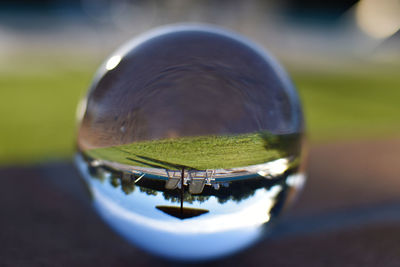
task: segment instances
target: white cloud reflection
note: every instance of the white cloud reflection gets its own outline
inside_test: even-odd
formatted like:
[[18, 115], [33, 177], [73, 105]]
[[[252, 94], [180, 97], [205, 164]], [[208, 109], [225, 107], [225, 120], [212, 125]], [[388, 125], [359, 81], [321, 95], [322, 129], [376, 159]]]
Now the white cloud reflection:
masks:
[[268, 190], [264, 189], [257, 190], [251, 202], [243, 201], [237, 205], [244, 206], [233, 213], [209, 216], [205, 215], [191, 219], [182, 220], [165, 215], [166, 219], [164, 220], [157, 218], [156, 219], [138, 214], [128, 210], [103, 194], [98, 188], [91, 188], [97, 207], [118, 218], [128, 223], [130, 222], [134, 225], [139, 224], [153, 229], [157, 231], [168, 232], [176, 234], [185, 234], [214, 233], [247, 228], [257, 227], [269, 221], [270, 217], [269, 213], [275, 203], [275, 198], [283, 188], [279, 185], [275, 185]]

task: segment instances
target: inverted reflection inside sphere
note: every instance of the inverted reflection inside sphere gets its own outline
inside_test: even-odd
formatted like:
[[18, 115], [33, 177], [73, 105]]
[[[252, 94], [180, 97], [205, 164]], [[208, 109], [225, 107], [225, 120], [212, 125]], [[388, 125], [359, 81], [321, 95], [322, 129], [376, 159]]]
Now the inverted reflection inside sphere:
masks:
[[189, 26], [177, 26], [155, 31], [132, 41], [118, 51], [103, 64], [83, 104], [79, 131], [77, 164], [92, 194], [97, 211], [115, 230], [128, 240], [147, 250], [166, 257], [186, 259], [203, 259], [217, 257], [239, 250], [259, 239], [304, 181], [301, 169], [301, 157], [303, 122], [300, 104], [295, 90], [283, 71], [262, 51], [242, 38], [230, 33], [205, 27]]

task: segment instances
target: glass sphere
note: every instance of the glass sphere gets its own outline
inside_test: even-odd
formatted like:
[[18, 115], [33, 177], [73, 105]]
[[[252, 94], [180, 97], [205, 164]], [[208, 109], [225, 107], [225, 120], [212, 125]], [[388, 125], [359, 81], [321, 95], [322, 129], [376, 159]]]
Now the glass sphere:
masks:
[[215, 258], [240, 250], [260, 239], [269, 228], [270, 224], [290, 201], [303, 183], [302, 153], [304, 125], [301, 107], [296, 91], [282, 68], [259, 47], [237, 34], [207, 26], [189, 26], [165, 26], [130, 41], [117, 51], [101, 66], [89, 91], [80, 108], [77, 165], [92, 194], [95, 208], [103, 219], [122, 236], [143, 249], [165, 257], [193, 260]]

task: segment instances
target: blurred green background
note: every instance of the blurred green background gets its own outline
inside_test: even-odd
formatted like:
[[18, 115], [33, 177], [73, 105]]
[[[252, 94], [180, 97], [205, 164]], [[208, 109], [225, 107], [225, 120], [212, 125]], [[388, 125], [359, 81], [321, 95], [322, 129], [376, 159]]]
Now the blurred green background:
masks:
[[[79, 100], [85, 93], [90, 84], [96, 70], [108, 54], [124, 41], [137, 34], [155, 26], [178, 21], [198, 21], [217, 24], [237, 31], [252, 38], [273, 52], [286, 68], [297, 88], [303, 103], [310, 143], [379, 138], [394, 138], [400, 136], [400, 68], [397, 49], [394, 57], [381, 49], [384, 39], [369, 38], [365, 34], [356, 39], [347, 40], [348, 32], [354, 33], [353, 24], [348, 27], [343, 27], [343, 20], [323, 21], [327, 25], [309, 32], [310, 24], [305, 23], [298, 27], [298, 16], [292, 16], [293, 9], [278, 9], [290, 19], [261, 20], [278, 8], [263, 1], [250, 1], [250, 7], [238, 20], [230, 19], [229, 14], [219, 19], [208, 14], [216, 8], [208, 3], [202, 16], [188, 17], [186, 10], [193, 8], [176, 0], [184, 10], [176, 14], [174, 6], [164, 10], [173, 10], [158, 20], [149, 22], [142, 16], [137, 15], [133, 20], [117, 21], [116, 25], [125, 25], [121, 28], [110, 27], [107, 21], [88, 22], [86, 15], [66, 15], [36, 16], [42, 12], [54, 14], [54, 7], [45, 5], [30, 13], [31, 20], [22, 19], [25, 15], [14, 16], [8, 15], [0, 19], [0, 36], [12, 37], [4, 40], [8, 40], [0, 56], [0, 165], [30, 164], [47, 161], [71, 159], [75, 148], [76, 119], [75, 112]], [[126, 30], [126, 25], [137, 21], [134, 30]], [[149, 10], [148, 4], [139, 1], [141, 10]], [[280, 47], [280, 43], [289, 41], [294, 44]], [[8, 1], [11, 11], [19, 11]], [[335, 35], [335, 43], [325, 36]], [[354, 9], [354, 3], [350, 3], [346, 10]], [[312, 28], [322, 20], [311, 22]], [[269, 22], [270, 29], [262, 31]], [[282, 34], [278, 29], [289, 29]], [[89, 34], [101, 32], [93, 37]], [[35, 26], [26, 27], [32, 22]], [[112, 39], [106, 44], [101, 42]], [[105, 10], [111, 6], [104, 5]], [[92, 38], [96, 42], [88, 42]], [[107, 19], [107, 14], [101, 16]], [[291, 23], [295, 18], [297, 23]], [[44, 31], [41, 25], [46, 25]], [[55, 21], [53, 26], [48, 25]]]
[[[13, 66], [0, 72], [0, 123], [1, 127], [0, 136], [0, 164], [28, 163], [72, 157], [74, 149], [76, 125], [75, 112], [79, 100], [85, 93], [100, 62], [96, 60], [83, 61], [66, 58], [57, 62], [46, 59], [23, 59], [19, 62], [12, 62]], [[386, 137], [399, 135], [400, 131], [399, 115], [400, 111], [400, 80], [397, 72], [393, 69], [377, 68], [372, 68], [342, 71], [289, 71], [303, 102], [309, 137], [311, 142], [326, 141], [341, 139], [360, 139]]]

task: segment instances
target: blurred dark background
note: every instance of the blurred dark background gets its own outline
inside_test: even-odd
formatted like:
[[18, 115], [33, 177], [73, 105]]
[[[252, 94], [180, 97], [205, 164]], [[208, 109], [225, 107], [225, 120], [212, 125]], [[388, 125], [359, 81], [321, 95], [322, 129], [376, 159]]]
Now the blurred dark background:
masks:
[[277, 227], [270, 238], [238, 255], [211, 263], [216, 266], [237, 264], [256, 265], [266, 261], [275, 266], [309, 265], [314, 266], [398, 266], [400, 262], [399, 249], [400, 167], [400, 104], [400, 2], [396, 0], [328, 1], [271, 1], [251, 0], [247, 1], [175, 0], [168, 1], [92, 0], [2, 1], [0, 6], [0, 178], [3, 182], [0, 192], [0, 210], [2, 214], [0, 240], [0, 265], [12, 266], [97, 265], [174, 265], [169, 262], [155, 258], [127, 244], [108, 229], [93, 212], [86, 192], [71, 164], [75, 149], [76, 107], [88, 88], [96, 69], [109, 54], [124, 42], [149, 29], [170, 23], [185, 22], [209, 23], [236, 31], [254, 40], [273, 54], [289, 72], [302, 100], [308, 129], [309, 157], [307, 165], [308, 183], [300, 199]]

